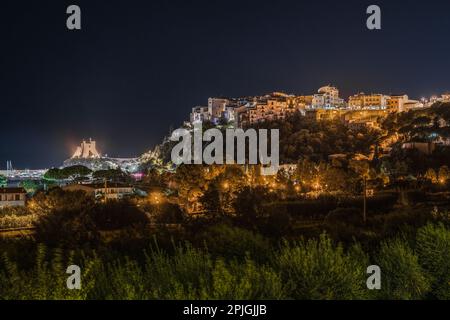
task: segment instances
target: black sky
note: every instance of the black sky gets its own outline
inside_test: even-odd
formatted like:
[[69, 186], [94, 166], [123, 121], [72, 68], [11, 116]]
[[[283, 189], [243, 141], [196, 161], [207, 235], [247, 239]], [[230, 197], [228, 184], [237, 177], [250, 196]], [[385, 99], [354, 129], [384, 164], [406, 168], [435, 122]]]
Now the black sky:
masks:
[[[169, 130], [186, 120], [192, 106], [205, 104], [208, 97], [217, 95], [234, 96], [254, 95], [277, 91], [300, 94], [314, 93], [321, 85], [331, 83], [339, 87], [344, 98], [356, 92], [408, 93], [414, 99], [450, 90], [450, 0], [403, 1], [300, 1], [207, 0], [199, 1], [97, 1], [60, 1], [2, 1], [1, 5], [0, 37], [1, 41], [0, 104], [0, 168], [4, 169], [7, 160], [12, 160], [16, 168], [41, 168], [60, 164], [71, 154], [71, 149], [83, 138], [95, 137], [102, 151], [112, 156], [136, 156], [154, 146]], [[371, 4], [379, 4], [382, 10], [382, 31], [369, 31], [366, 27], [366, 7]], [[66, 7], [77, 3], [82, 9], [82, 31], [66, 30]]]

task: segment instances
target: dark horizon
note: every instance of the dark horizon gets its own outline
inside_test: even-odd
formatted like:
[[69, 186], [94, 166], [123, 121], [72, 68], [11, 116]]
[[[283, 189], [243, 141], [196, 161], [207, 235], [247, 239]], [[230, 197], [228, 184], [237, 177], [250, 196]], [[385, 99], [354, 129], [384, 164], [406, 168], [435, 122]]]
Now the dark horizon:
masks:
[[[192, 107], [206, 104], [209, 96], [235, 97], [264, 94], [276, 91], [298, 94], [312, 94], [320, 87], [330, 83], [338, 87], [343, 98], [362, 91], [369, 93], [405, 93], [414, 99], [438, 95], [450, 90], [448, 75], [450, 68], [448, 35], [450, 30], [450, 2], [442, 0], [427, 1], [427, 5], [405, 1], [348, 1], [344, 3], [327, 0], [319, 2], [291, 1], [195, 1], [190, 3], [179, 1], [157, 1], [97, 2], [83, 0], [58, 2], [43, 0], [26, 4], [12, 1], [5, 1], [1, 23], [2, 54], [0, 80], [2, 91], [0, 99], [3, 138], [0, 143], [0, 170], [5, 169], [7, 160], [12, 160], [14, 167], [35, 169], [61, 165], [82, 139], [95, 138], [101, 151], [111, 156], [134, 157], [154, 147], [173, 128], [187, 120]], [[369, 31], [366, 27], [366, 8], [373, 3], [382, 8], [382, 31]], [[82, 12], [82, 31], [66, 30], [66, 8], [71, 4], [80, 5]]]

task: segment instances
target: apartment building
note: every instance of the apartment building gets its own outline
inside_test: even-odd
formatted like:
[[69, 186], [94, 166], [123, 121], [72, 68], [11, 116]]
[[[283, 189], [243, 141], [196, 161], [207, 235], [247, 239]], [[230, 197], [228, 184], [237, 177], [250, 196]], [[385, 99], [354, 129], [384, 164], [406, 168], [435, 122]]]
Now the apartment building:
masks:
[[317, 94], [313, 95], [312, 102], [312, 109], [335, 109], [344, 107], [345, 105], [344, 99], [339, 97], [339, 91], [336, 87], [328, 86], [324, 86], [319, 89]]
[[355, 110], [367, 109], [368, 110], [383, 110], [387, 108], [388, 101], [390, 98], [389, 96], [381, 94], [368, 94], [360, 93], [353, 96], [349, 97], [348, 106], [350, 109]]
[[408, 95], [391, 95], [389, 99], [387, 101], [387, 109], [391, 112], [404, 112], [405, 110], [404, 104], [408, 101], [409, 101], [409, 99]]

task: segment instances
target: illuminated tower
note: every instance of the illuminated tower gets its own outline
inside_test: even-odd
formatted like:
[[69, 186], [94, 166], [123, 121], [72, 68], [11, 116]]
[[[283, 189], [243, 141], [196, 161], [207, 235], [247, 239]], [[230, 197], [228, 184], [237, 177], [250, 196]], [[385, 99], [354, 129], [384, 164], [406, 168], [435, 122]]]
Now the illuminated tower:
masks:
[[72, 158], [93, 159], [99, 158], [101, 157], [99, 153], [96, 148], [96, 142], [91, 139], [90, 138], [88, 143], [84, 140], [82, 141], [81, 146], [78, 147], [72, 157]]

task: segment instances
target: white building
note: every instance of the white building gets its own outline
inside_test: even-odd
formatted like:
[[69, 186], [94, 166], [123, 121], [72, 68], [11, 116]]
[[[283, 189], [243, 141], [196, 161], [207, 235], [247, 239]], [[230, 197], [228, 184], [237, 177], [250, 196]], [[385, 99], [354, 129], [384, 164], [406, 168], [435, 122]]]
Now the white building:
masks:
[[190, 116], [190, 123], [192, 124], [202, 122], [211, 122], [217, 125], [222, 119], [226, 122], [236, 122], [236, 114], [235, 109], [240, 106], [240, 102], [236, 101], [232, 101], [228, 99], [224, 98], [208, 98], [208, 106], [198, 106], [192, 109]]
[[133, 195], [134, 191], [132, 186], [116, 183], [107, 183], [106, 186], [103, 184], [74, 184], [63, 187], [63, 190], [68, 191], [83, 191], [91, 195], [96, 198], [105, 198], [111, 200], [111, 199], [116, 200], [121, 199], [126, 196]]
[[313, 96], [312, 103], [312, 108], [317, 109], [333, 109], [340, 108], [344, 106], [344, 100], [339, 97], [339, 91], [336, 87], [328, 86], [324, 86], [318, 90], [318, 93]]
[[193, 123], [197, 123], [201, 122], [202, 123], [206, 121], [210, 121], [211, 117], [211, 115], [209, 112], [209, 108], [207, 107], [202, 106], [198, 106], [194, 108], [193, 107], [190, 117], [190, 122]]
[[25, 189], [21, 188], [0, 188], [0, 208], [9, 207], [25, 206], [26, 198], [26, 193]]
[[424, 106], [425, 105], [421, 102], [416, 100], [409, 100], [405, 102], [404, 103], [403, 108], [404, 106], [404, 111], [406, 111], [423, 108]]
[[220, 119], [221, 119], [224, 112], [225, 112], [226, 108], [229, 104], [229, 100], [225, 98], [209, 98], [208, 101], [208, 111], [211, 117], [211, 121], [216, 124], [218, 124]]
[[448, 93], [446, 93], [441, 96], [441, 101], [444, 102], [450, 102], [450, 92]]

